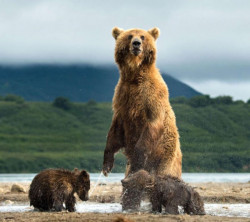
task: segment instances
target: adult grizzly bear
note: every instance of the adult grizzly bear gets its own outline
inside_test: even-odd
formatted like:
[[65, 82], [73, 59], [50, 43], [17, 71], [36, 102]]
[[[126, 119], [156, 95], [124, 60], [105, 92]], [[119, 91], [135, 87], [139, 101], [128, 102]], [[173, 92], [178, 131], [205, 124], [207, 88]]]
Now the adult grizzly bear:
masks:
[[116, 27], [112, 29], [112, 34], [116, 41], [115, 54], [115, 60], [119, 67], [120, 73], [120, 78], [116, 87], [113, 99], [113, 117], [111, 127], [108, 134], [106, 146], [104, 153], [103, 172], [106, 176], [111, 171], [114, 161], [114, 155], [119, 149], [124, 148], [124, 152], [128, 160], [127, 175], [135, 172], [141, 169], [144, 169], [157, 175], [171, 175], [181, 179], [182, 165], [182, 154], [180, 149], [179, 136], [176, 124], [175, 115], [169, 102], [169, 96], [168, 89], [159, 71], [156, 67], [156, 48], [155, 41], [159, 35], [159, 28], [154, 28], [148, 31], [137, 29], [123, 30]]
[[33, 206], [41, 211], [46, 211], [50, 210], [61, 211], [63, 208], [63, 203], [65, 203], [66, 209], [71, 212], [75, 211], [75, 201], [74, 193], [76, 192], [81, 200], [86, 201], [88, 200], [88, 192], [90, 188], [90, 183], [89, 174], [84, 170], [80, 171], [76, 169], [73, 171], [62, 169], [46, 169], [39, 173], [32, 181], [29, 192], [30, 206], [34, 205]]

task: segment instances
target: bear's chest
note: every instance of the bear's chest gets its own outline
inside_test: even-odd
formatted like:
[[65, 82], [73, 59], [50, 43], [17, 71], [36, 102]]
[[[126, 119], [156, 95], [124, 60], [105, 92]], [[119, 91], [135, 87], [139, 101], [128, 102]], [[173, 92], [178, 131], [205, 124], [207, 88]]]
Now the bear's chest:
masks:
[[116, 102], [115, 107], [120, 114], [123, 118], [124, 119], [134, 120], [138, 119], [142, 121], [145, 117], [145, 104], [147, 103], [147, 99], [146, 92], [142, 85], [135, 84], [125, 85], [127, 84], [120, 86], [120, 88], [116, 96]]

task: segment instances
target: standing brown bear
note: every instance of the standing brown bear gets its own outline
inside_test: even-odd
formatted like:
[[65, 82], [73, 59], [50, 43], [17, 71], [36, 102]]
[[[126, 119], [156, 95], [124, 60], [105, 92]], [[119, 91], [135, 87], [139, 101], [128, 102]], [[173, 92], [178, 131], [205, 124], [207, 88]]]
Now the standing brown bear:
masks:
[[81, 200], [86, 201], [88, 200], [88, 192], [90, 188], [90, 183], [89, 174], [84, 170], [80, 171], [76, 169], [72, 171], [61, 169], [46, 169], [35, 176], [30, 186], [29, 195], [30, 202], [30, 206], [34, 205], [33, 206], [41, 211], [46, 211], [50, 210], [61, 211], [63, 208], [63, 203], [65, 203], [66, 209], [71, 212], [75, 211], [75, 201], [74, 193], [76, 192]]
[[115, 54], [115, 60], [119, 67], [120, 73], [120, 78], [115, 90], [113, 101], [113, 117], [111, 127], [108, 134], [106, 146], [104, 153], [103, 170], [105, 176], [111, 171], [114, 161], [114, 154], [122, 148], [124, 148], [124, 152], [128, 160], [127, 175], [140, 169], [144, 169], [157, 175], [164, 175], [168, 174], [176, 177], [181, 178], [182, 168], [182, 155], [180, 147], [178, 130], [176, 124], [175, 115], [169, 102], [169, 96], [168, 89], [159, 71], [156, 67], [156, 47], [155, 42], [159, 35], [159, 28], [154, 28], [148, 31], [137, 29], [123, 30], [116, 27], [112, 29], [112, 34], [116, 41]]
[[178, 214], [178, 206], [182, 206], [184, 210], [184, 213], [191, 214], [205, 215], [204, 205], [203, 201], [198, 192], [194, 190], [191, 186], [189, 186], [182, 181], [177, 178], [170, 176], [159, 176], [155, 177], [150, 175], [146, 170], [140, 170], [135, 173], [130, 175], [122, 181], [123, 186], [128, 192], [126, 200], [124, 200], [123, 205], [123, 210], [131, 209], [135, 209], [139, 207], [133, 204], [137, 202], [137, 201], [134, 202], [130, 200], [141, 196], [143, 191], [146, 191], [146, 193], [150, 198], [152, 205], [152, 211], [157, 212], [162, 212], [162, 205], [165, 209], [165, 213], [174, 214]]
[[[159, 71], [156, 67], [156, 47], [155, 42], [159, 35], [159, 28], [154, 28], [148, 31], [137, 29], [123, 30], [116, 27], [112, 29], [112, 34], [116, 41], [115, 54], [115, 60], [119, 67], [120, 73], [120, 79], [115, 89], [115, 93], [113, 99], [113, 117], [111, 127], [108, 134], [106, 146], [104, 153], [103, 172], [106, 176], [111, 171], [114, 161], [114, 154], [122, 148], [124, 148], [124, 152], [128, 160], [126, 176], [141, 169], [144, 169], [156, 175], [171, 175], [181, 179], [182, 167], [182, 155], [180, 147], [178, 130], [176, 124], [175, 115], [169, 102], [169, 96], [168, 89]], [[137, 198], [138, 204], [140, 203], [140, 198]], [[125, 201], [126, 194], [122, 196]]]

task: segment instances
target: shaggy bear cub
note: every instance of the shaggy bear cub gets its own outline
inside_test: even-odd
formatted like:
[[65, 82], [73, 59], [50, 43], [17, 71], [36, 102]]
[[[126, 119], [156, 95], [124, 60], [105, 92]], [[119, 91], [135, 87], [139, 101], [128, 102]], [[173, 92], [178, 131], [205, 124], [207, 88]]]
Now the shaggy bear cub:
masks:
[[178, 214], [178, 206], [182, 206], [184, 210], [184, 213], [190, 214], [205, 215], [204, 205], [203, 201], [199, 194], [190, 186], [189, 186], [179, 179], [171, 176], [159, 176], [155, 177], [151, 176], [148, 172], [144, 170], [140, 170], [124, 179], [121, 181], [123, 186], [124, 190], [130, 192], [126, 195], [130, 201], [124, 202], [123, 205], [123, 210], [132, 209], [138, 208], [136, 200], [137, 205], [131, 205], [131, 199], [141, 198], [143, 191], [149, 196], [152, 207], [152, 211], [157, 212], [162, 212], [162, 205], [165, 209], [165, 213], [174, 214]]
[[30, 206], [34, 205], [33, 206], [41, 211], [47, 211], [51, 210], [60, 211], [64, 208], [63, 206], [64, 202], [67, 210], [71, 212], [75, 211], [75, 201], [74, 193], [76, 192], [81, 200], [86, 201], [88, 200], [88, 192], [90, 188], [90, 183], [89, 174], [84, 170], [80, 171], [77, 169], [71, 171], [63, 169], [46, 169], [35, 176], [30, 186], [29, 195], [30, 202]]

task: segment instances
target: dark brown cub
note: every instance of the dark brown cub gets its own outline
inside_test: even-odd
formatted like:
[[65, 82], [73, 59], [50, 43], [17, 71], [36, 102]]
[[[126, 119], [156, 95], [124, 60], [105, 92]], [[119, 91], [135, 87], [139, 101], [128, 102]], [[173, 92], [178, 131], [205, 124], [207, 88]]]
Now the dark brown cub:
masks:
[[[198, 192], [197, 192], [190, 186], [189, 186], [181, 180], [177, 178], [170, 176], [158, 176], [154, 177], [150, 175], [147, 171], [143, 170], [139, 170], [139, 171], [129, 176], [122, 181], [123, 189], [133, 190], [128, 197], [134, 199], [138, 199], [134, 197], [140, 197], [144, 191], [149, 197], [152, 204], [152, 211], [157, 212], [162, 212], [162, 205], [165, 209], [165, 213], [174, 214], [178, 214], [178, 206], [182, 206], [185, 213], [190, 214], [205, 215], [204, 205], [203, 201]], [[136, 207], [133, 202], [126, 202], [126, 199], [123, 203], [123, 209], [132, 209], [139, 206], [140, 202], [136, 202]]]
[[84, 201], [88, 201], [88, 192], [90, 188], [90, 183], [89, 174], [84, 170], [80, 171], [76, 169], [72, 171], [67, 170], [63, 169], [46, 169], [35, 176], [30, 186], [29, 195], [30, 202], [30, 206], [34, 205], [33, 206], [41, 211], [47, 211], [51, 210], [60, 211], [63, 209], [63, 203], [65, 203], [66, 209], [71, 212], [75, 211], [75, 201], [74, 193], [77, 193], [80, 199]]
[[146, 187], [147, 186], [152, 183], [152, 178], [147, 171], [143, 170], [138, 171], [138, 172], [131, 175], [125, 179], [121, 181], [123, 186], [122, 203], [122, 210], [125, 211], [135, 211], [139, 210], [140, 205], [142, 197]]

